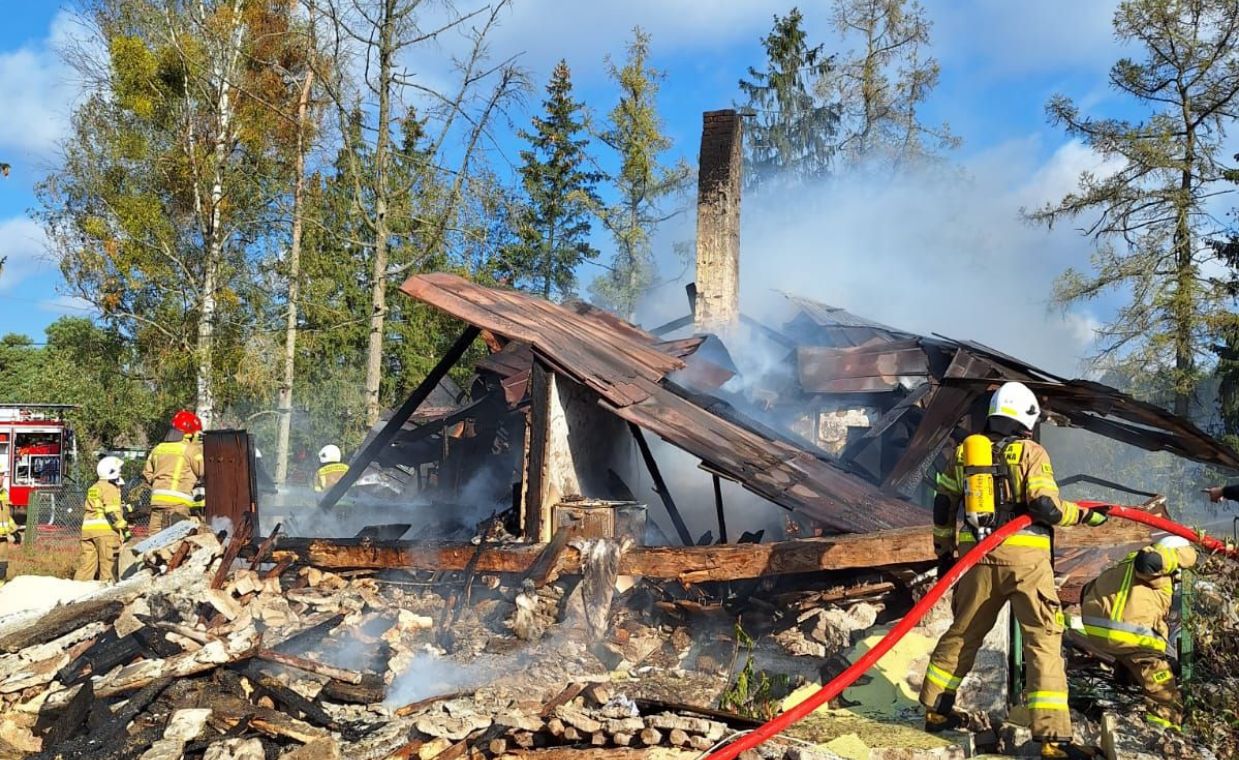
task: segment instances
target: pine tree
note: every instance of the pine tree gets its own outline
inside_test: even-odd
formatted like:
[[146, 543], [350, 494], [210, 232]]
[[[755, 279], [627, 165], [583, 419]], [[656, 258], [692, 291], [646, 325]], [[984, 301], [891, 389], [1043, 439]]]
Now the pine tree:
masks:
[[848, 58], [831, 77], [819, 81], [819, 92], [824, 96], [838, 98], [842, 106], [842, 151], [851, 164], [879, 163], [896, 169], [933, 158], [937, 151], [954, 149], [960, 143], [946, 125], [925, 126], [918, 117], [918, 109], [938, 82], [939, 68], [936, 59], [924, 55], [924, 48], [929, 45], [931, 24], [926, 18], [922, 6], [915, 0], [835, 0], [834, 22], [842, 36], [859, 40], [863, 47]]
[[517, 229], [518, 242], [508, 248], [506, 258], [510, 277], [549, 298], [553, 295], [571, 296], [575, 289], [575, 270], [582, 262], [595, 259], [599, 253], [589, 242], [592, 210], [600, 206], [595, 188], [602, 175], [590, 168], [586, 148], [589, 142], [584, 132], [583, 104], [573, 99], [570, 69], [562, 59], [554, 69], [547, 87], [543, 115], [532, 118], [533, 130], [519, 133], [530, 145], [520, 153], [523, 163], [520, 172], [528, 204], [518, 213]]
[[1143, 60], [1124, 58], [1111, 67], [1110, 82], [1115, 89], [1151, 111], [1144, 121], [1086, 117], [1070, 99], [1058, 96], [1047, 105], [1050, 119], [1118, 167], [1113, 173], [1082, 173], [1077, 190], [1029, 215], [1047, 224], [1081, 216], [1092, 217], [1083, 230], [1098, 242], [1090, 275], [1071, 269], [1060, 280], [1055, 297], [1063, 304], [1089, 300], [1108, 290], [1123, 289], [1130, 297], [1101, 333], [1103, 356], [1124, 359], [1167, 374], [1176, 413], [1186, 416], [1199, 375], [1199, 361], [1216, 329], [1223, 289], [1201, 269], [1218, 255], [1208, 241], [1218, 230], [1208, 202], [1228, 175], [1222, 156], [1226, 125], [1239, 115], [1239, 5], [1230, 0], [1127, 0], [1118, 7], [1114, 23], [1117, 38], [1142, 47]]
[[691, 171], [684, 160], [669, 166], [659, 163], [659, 156], [672, 147], [672, 141], [664, 133], [656, 102], [662, 73], [648, 66], [649, 36], [638, 27], [628, 48], [628, 58], [622, 69], [610, 63], [610, 77], [620, 86], [620, 100], [610, 113], [608, 127], [601, 137], [602, 141], [620, 155], [620, 170], [613, 180], [620, 201], [605, 210], [602, 220], [612, 235], [616, 248], [609, 271], [594, 281], [593, 290], [597, 298], [631, 321], [639, 298], [654, 278], [651, 238], [658, 225], [681, 210], [664, 208], [668, 197], [685, 191]]
[[839, 105], [826, 103], [815, 91], [817, 82], [831, 74], [834, 66], [833, 58], [824, 54], [822, 45], [810, 47], [802, 25], [803, 17], [795, 7], [785, 17], [775, 16], [772, 31], [761, 40], [767, 56], [766, 68], [761, 72], [751, 66], [748, 71], [751, 80], [740, 80], [739, 86], [748, 99], [746, 106], [755, 116], [746, 126], [749, 184], [758, 184], [774, 177], [795, 181], [809, 181], [826, 177], [832, 166], [840, 117]]

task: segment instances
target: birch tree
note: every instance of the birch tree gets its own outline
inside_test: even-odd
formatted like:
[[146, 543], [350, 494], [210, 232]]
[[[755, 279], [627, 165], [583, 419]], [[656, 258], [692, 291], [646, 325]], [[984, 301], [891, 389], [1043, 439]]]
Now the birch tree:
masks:
[[[389, 310], [387, 288], [394, 278], [415, 270], [440, 252], [453, 227], [479, 147], [489, 140], [488, 128], [491, 118], [525, 83], [513, 60], [490, 63], [485, 42], [507, 4], [504, 0], [466, 12], [417, 0], [305, 0], [313, 22], [335, 64], [332, 72], [320, 72], [320, 81], [334, 105], [353, 188], [353, 210], [364, 224], [369, 261], [370, 300], [365, 371], [366, 421], [372, 425], [380, 415], [385, 327]], [[412, 100], [423, 105], [424, 150], [416, 157], [425, 170], [415, 175], [445, 187], [432, 204], [424, 204], [412, 187], [394, 181], [390, 170], [398, 148], [393, 138]], [[468, 50], [454, 61], [453, 84], [446, 88], [430, 86], [406, 67], [406, 61], [443, 59], [435, 45], [450, 32], [465, 36]], [[423, 254], [393, 266], [389, 258], [396, 226], [391, 214], [396, 197], [415, 201], [407, 212], [407, 235], [417, 235]], [[360, 129], [348, 128], [360, 118]], [[363, 72], [355, 79], [349, 76], [352, 71]]]
[[1089, 300], [1115, 290], [1124, 302], [1100, 334], [1102, 357], [1128, 361], [1166, 373], [1176, 414], [1187, 415], [1199, 375], [1198, 359], [1206, 352], [1216, 328], [1222, 289], [1201, 270], [1217, 256], [1209, 242], [1220, 226], [1210, 207], [1211, 199], [1225, 191], [1227, 127], [1239, 114], [1239, 5], [1230, 0], [1128, 0], [1120, 5], [1113, 20], [1117, 39], [1135, 47], [1138, 57], [1120, 59], [1109, 71], [1113, 90], [1149, 112], [1142, 121], [1086, 116], [1068, 97], [1056, 96], [1047, 107], [1051, 121], [1095, 151], [1114, 170], [1082, 173], [1077, 190], [1030, 213], [1031, 218], [1051, 226], [1065, 220], [1082, 220], [1081, 232], [1096, 241], [1090, 272], [1072, 268], [1060, 278], [1055, 295], [1063, 305]]
[[[240, 94], [253, 11], [262, 10], [238, 0], [166, 0], [158, 4], [121, 0], [105, 0], [94, 6], [92, 19], [106, 59], [74, 58], [91, 90], [73, 115], [73, 133], [66, 142], [61, 164], [38, 188], [42, 217], [70, 291], [94, 304], [106, 319], [140, 344], [144, 356], [167, 383], [168, 406], [192, 404], [209, 427], [219, 404], [220, 327], [244, 322], [256, 299], [242, 295], [253, 252], [249, 245], [268, 205], [254, 176], [262, 133], [251, 133], [249, 143], [241, 140]], [[179, 378], [191, 377], [192, 394], [184, 394]]]

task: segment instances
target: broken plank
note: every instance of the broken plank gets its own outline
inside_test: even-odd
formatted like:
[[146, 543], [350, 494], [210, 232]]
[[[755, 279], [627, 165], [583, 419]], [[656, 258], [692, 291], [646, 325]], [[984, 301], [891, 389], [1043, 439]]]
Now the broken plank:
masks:
[[305, 744], [315, 740], [330, 737], [329, 732], [288, 716], [276, 710], [252, 705], [235, 697], [224, 695], [212, 700], [210, 706], [212, 710], [211, 722], [230, 728], [247, 721], [252, 728], [270, 736], [286, 738]]
[[44, 613], [36, 622], [0, 637], [0, 652], [14, 653], [31, 646], [46, 642], [94, 622], [112, 619], [119, 615], [124, 605], [120, 600], [95, 600], [62, 605]]
[[475, 692], [469, 691], [458, 691], [430, 697], [403, 706], [394, 711], [394, 715], [398, 717], [406, 717], [414, 714], [433, 704], [443, 701], [456, 699], [470, 696]]
[[268, 553], [273, 549], [283, 524], [277, 523], [272, 530], [267, 539], [260, 544], [251, 560], [249, 568], [251, 570], [256, 571], [262, 562], [264, 562]]
[[248, 663], [242, 672], [256, 688], [256, 690], [269, 696], [273, 701], [282, 705], [290, 711], [299, 712], [306, 721], [318, 726], [332, 730], [338, 730], [339, 726], [335, 720], [321, 707], [284, 684], [274, 677], [261, 671], [254, 663]]
[[[678, 580], [688, 583], [729, 580], [832, 570], [859, 569], [934, 561], [931, 528], [927, 526], [831, 537], [801, 539], [770, 543], [672, 547], [633, 547], [620, 560], [619, 574]], [[304, 539], [287, 541], [282, 547], [297, 552], [302, 561], [327, 570], [399, 568], [404, 570], [457, 571], [464, 569], [477, 554], [476, 571], [480, 573], [528, 573], [544, 550], [546, 544], [489, 546], [479, 553], [475, 544], [401, 541], [387, 542], [355, 542], [351, 540]], [[573, 574], [581, 572], [581, 554], [575, 547], [565, 549], [561, 562], [563, 572]]]
[[320, 700], [325, 699], [333, 702], [368, 705], [381, 702], [386, 698], [387, 689], [382, 677], [377, 674], [365, 673], [360, 684], [353, 684], [331, 679], [324, 685], [318, 696]]
[[332, 666], [306, 658], [287, 654], [269, 649], [264, 649], [254, 655], [255, 659], [279, 664], [356, 685], [362, 683], [363, 677], [362, 673]]
[[221, 563], [210, 585], [211, 589], [217, 590], [222, 588], [233, 564], [239, 555], [243, 547], [249, 543], [252, 535], [253, 525], [253, 512], [244, 512], [229, 541], [229, 545], [221, 559]]

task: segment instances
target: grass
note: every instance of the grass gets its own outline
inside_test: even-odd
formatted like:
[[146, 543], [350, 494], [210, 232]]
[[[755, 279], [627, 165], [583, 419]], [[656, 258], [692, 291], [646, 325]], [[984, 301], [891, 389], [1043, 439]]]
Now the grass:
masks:
[[38, 575], [71, 578], [76, 567], [79, 548], [76, 542], [72, 543], [43, 543], [33, 548], [9, 544], [0, 545], [0, 562], [8, 562], [6, 579], [11, 579], [21, 575]]

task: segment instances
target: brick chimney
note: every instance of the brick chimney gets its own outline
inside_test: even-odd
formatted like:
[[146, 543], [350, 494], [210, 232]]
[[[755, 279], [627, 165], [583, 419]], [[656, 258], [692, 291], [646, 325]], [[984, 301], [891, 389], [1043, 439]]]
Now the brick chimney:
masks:
[[696, 244], [696, 293], [694, 323], [697, 332], [724, 332], [739, 319], [739, 260], [740, 206], [742, 163], [742, 118], [734, 109], [704, 112], [702, 136], [699, 159], [697, 235]]

